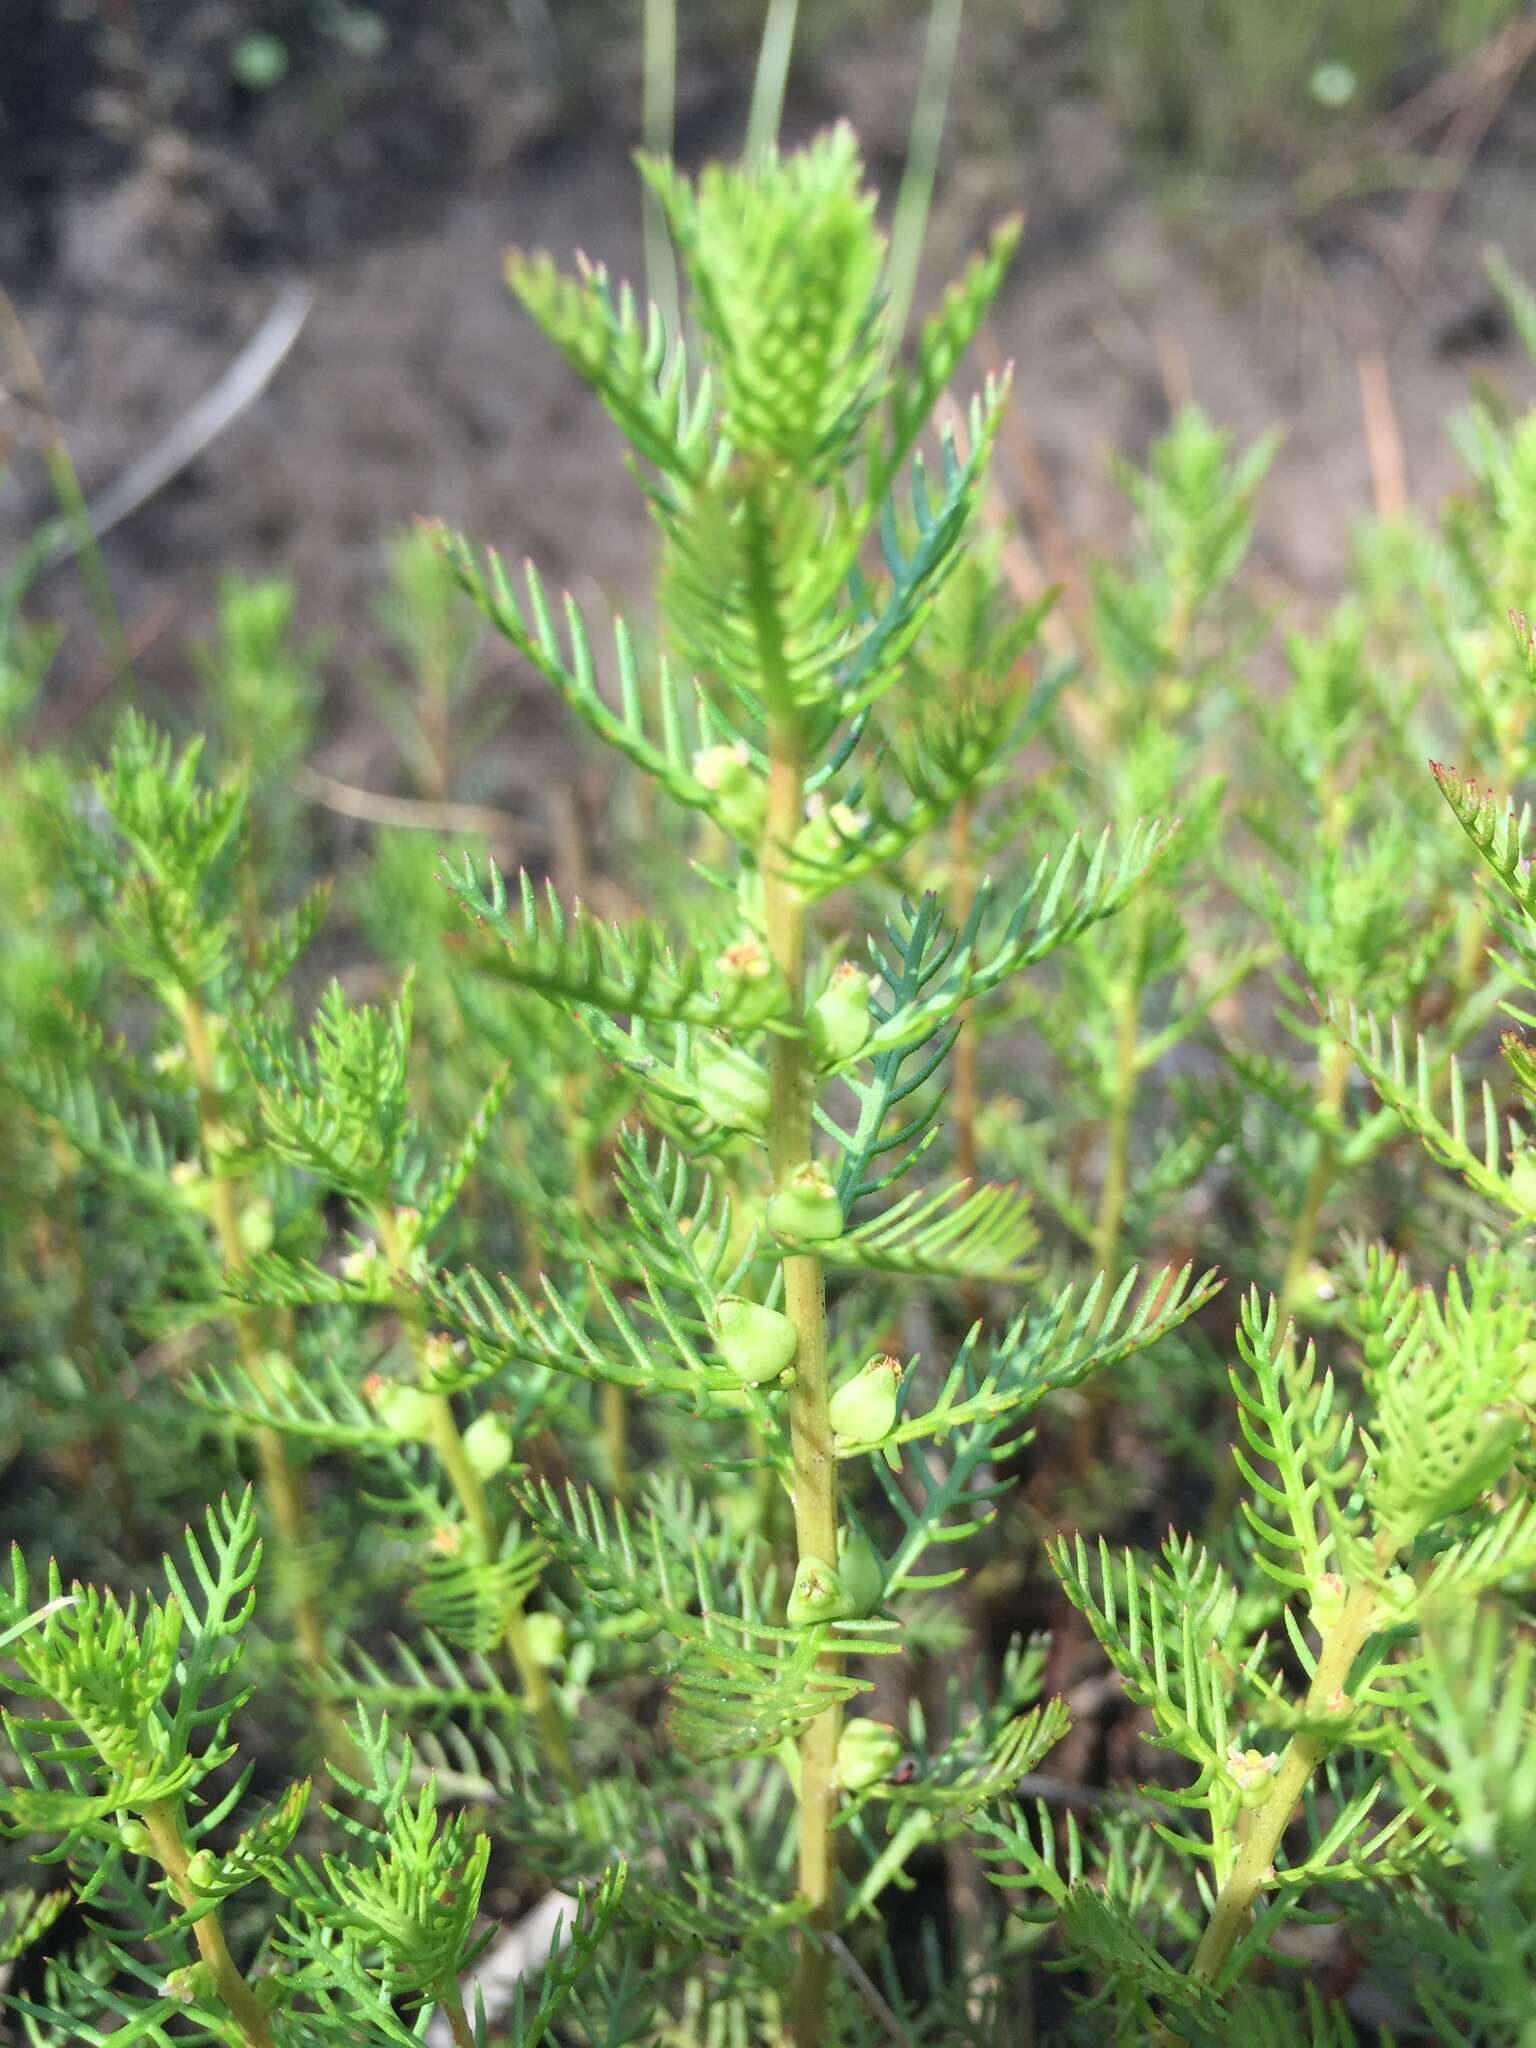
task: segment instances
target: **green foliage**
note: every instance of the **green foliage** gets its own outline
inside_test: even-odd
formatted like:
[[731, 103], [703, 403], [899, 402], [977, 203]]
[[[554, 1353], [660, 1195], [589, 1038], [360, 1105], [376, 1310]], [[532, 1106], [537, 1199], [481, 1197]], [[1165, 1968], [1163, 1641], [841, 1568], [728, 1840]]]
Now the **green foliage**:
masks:
[[[226, 584], [206, 666], [214, 739], [180, 744], [130, 712], [97, 767], [21, 744], [55, 642], [0, 612], [0, 1454], [22, 1506], [0, 1625], [9, 2007], [29, 2043], [326, 2043], [996, 2043], [1029, 2005], [1043, 2040], [1351, 2042], [1386, 1988], [1402, 2038], [1521, 2038], [1531, 1963], [1533, 1477], [1536, 900], [1529, 877], [1531, 428], [1481, 407], [1460, 428], [1473, 479], [1443, 526], [1367, 536], [1349, 600], [1271, 664], [1245, 568], [1272, 441], [1245, 448], [1193, 408], [1121, 480], [1131, 538], [1062, 597], [1017, 603], [986, 492], [1007, 383], [938, 416], [1019, 233], [1005, 223], [902, 355], [889, 320], [890, 253], [849, 132], [803, 150], [699, 174], [646, 161], [688, 287], [688, 344], [600, 270], [517, 253], [508, 281], [622, 434], [660, 543], [655, 621], [596, 632], [573, 603], [433, 525], [391, 545], [381, 614], [393, 651], [369, 686], [413, 793], [331, 897], [305, 819], [321, 648], [296, 642], [289, 586]], [[488, 634], [613, 757], [604, 839], [512, 884], [484, 845], [454, 845], [458, 790], [486, 789], [502, 707], [479, 692]], [[503, 1977], [504, 1930], [555, 1891], [563, 1918]]]

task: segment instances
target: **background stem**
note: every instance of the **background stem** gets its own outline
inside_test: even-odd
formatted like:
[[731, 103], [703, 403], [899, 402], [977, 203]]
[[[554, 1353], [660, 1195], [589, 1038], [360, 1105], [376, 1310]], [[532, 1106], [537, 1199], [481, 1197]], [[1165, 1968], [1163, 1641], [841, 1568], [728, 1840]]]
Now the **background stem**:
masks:
[[[320, 1612], [305, 1582], [305, 1554], [308, 1544], [308, 1516], [299, 1483], [280, 1432], [262, 1426], [253, 1432], [263, 1492], [290, 1588], [294, 1634], [300, 1657], [318, 1686], [329, 1659]], [[207, 1011], [198, 996], [187, 995], [183, 1010], [184, 1039], [197, 1093], [199, 1135], [204, 1167], [212, 1190], [213, 1219], [222, 1260], [227, 1272], [240, 1272], [249, 1264], [234, 1183], [219, 1167], [220, 1100], [216, 1055]], [[270, 1346], [253, 1309], [233, 1306], [229, 1313], [243, 1366], [258, 1389], [271, 1391], [265, 1359]], [[331, 1738], [353, 1753], [338, 1716], [321, 1709]]]
[[[432, 1391], [432, 1369], [427, 1347], [427, 1332], [420, 1302], [410, 1287], [405, 1239], [395, 1211], [382, 1204], [374, 1214], [380, 1242], [391, 1271], [396, 1311], [404, 1328], [418, 1376], [431, 1404], [433, 1446], [469, 1525], [478, 1538], [488, 1563], [499, 1555], [501, 1533], [484, 1486], [468, 1454], [448, 1395]], [[562, 1715], [544, 1667], [534, 1655], [523, 1606], [520, 1601], [507, 1610], [503, 1620], [503, 1638], [523, 1702], [535, 1721], [551, 1765], [573, 1797], [582, 1792]]]

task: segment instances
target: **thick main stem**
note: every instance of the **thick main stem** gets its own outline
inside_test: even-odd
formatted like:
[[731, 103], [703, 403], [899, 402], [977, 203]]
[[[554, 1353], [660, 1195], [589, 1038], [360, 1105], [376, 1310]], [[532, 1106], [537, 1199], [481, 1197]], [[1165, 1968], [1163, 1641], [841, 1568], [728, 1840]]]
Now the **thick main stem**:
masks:
[[[1192, 1965], [1193, 1977], [1214, 1984], [1245, 1926], [1257, 1896], [1273, 1877], [1274, 1858], [1282, 1838], [1306, 1786], [1331, 1746], [1327, 1735], [1305, 1729], [1291, 1738], [1263, 1805], [1252, 1816], [1248, 1832], [1231, 1871], [1218, 1896]], [[1379, 1592], [1374, 1584], [1365, 1581], [1350, 1588], [1341, 1615], [1324, 1640], [1303, 1712], [1312, 1723], [1337, 1717], [1349, 1704], [1345, 1687], [1355, 1660], [1369, 1635]]]
[[[798, 1254], [784, 1260], [785, 1310], [796, 1330], [795, 1381], [789, 1399], [797, 1555], [836, 1566], [838, 1555], [837, 1467], [829, 1417], [824, 1282], [821, 1260], [813, 1254]], [[791, 2026], [795, 2048], [821, 2048], [831, 1961], [818, 1935], [832, 1925], [836, 1863], [834, 1847], [835, 1767], [841, 1715], [835, 1706], [813, 1720], [800, 1741], [799, 1896], [808, 1911], [792, 1997]], [[791, 993], [790, 1023], [797, 1023], [803, 1010], [806, 936], [804, 903], [785, 871], [785, 855], [803, 819], [803, 767], [798, 730], [785, 720], [772, 728], [764, 861], [765, 911], [769, 950]], [[794, 1031], [770, 1038], [768, 1148], [774, 1186], [781, 1189], [811, 1157], [814, 1074], [806, 1036]]]
[[[273, 2040], [268, 2015], [230, 1955], [216, 1910], [209, 1909], [193, 1922], [192, 1931], [201, 1959], [211, 1971], [219, 1999], [237, 2023], [248, 2048], [272, 2048]], [[171, 1800], [160, 1800], [144, 1810], [143, 1820], [155, 1858], [161, 1865], [183, 1910], [193, 1911], [200, 1902], [188, 1878], [190, 1856], [183, 1838], [177, 1808]]]
[[[501, 1534], [484, 1485], [469, 1456], [448, 1395], [433, 1391], [426, 1327], [420, 1303], [410, 1289], [406, 1245], [396, 1214], [385, 1204], [375, 1214], [381, 1245], [390, 1267], [396, 1309], [404, 1326], [417, 1372], [430, 1403], [433, 1446], [468, 1523], [478, 1539], [488, 1562], [498, 1555]], [[540, 1733], [546, 1754], [567, 1790], [578, 1797], [581, 1791], [564, 1722], [545, 1670], [533, 1650], [525, 1612], [520, 1601], [508, 1609], [503, 1621], [503, 1639], [517, 1679], [520, 1694]]]

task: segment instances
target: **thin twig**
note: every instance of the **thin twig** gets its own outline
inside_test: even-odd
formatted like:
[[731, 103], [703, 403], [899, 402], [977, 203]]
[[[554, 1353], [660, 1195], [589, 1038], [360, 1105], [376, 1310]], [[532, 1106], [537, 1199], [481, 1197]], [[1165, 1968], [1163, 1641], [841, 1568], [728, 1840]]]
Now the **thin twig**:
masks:
[[297, 769], [294, 784], [301, 794], [335, 812], [363, 822], [424, 831], [481, 834], [506, 847], [516, 832], [517, 822], [511, 814], [491, 806], [455, 801], [438, 801], [373, 792], [342, 781], [306, 764]]
[[829, 1951], [863, 1998], [891, 2041], [895, 2048], [914, 2048], [912, 2037], [902, 2026], [897, 2016], [879, 1991], [867, 1972], [854, 1956], [843, 1939], [833, 1931], [822, 1931], [816, 1937]]
[[1404, 510], [1408, 500], [1405, 459], [1384, 352], [1379, 343], [1370, 341], [1357, 352], [1357, 370], [1375, 510], [1379, 519], [1397, 518]]
[[[259, 328], [213, 387], [192, 406], [157, 446], [128, 466], [86, 509], [90, 537], [97, 542], [141, 507], [196, 458], [259, 397], [295, 343], [315, 300], [310, 288], [292, 282], [284, 287]], [[63, 531], [38, 571], [40, 575], [69, 561], [84, 545], [80, 535]]]

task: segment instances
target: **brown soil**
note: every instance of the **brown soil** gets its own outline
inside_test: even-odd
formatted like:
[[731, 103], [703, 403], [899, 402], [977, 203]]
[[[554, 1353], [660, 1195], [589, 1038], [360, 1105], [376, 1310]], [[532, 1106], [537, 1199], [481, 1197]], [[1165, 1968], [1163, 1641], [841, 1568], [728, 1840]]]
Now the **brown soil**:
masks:
[[[306, 626], [333, 636], [333, 767], [363, 782], [393, 771], [347, 680], [369, 649], [382, 539], [419, 514], [439, 515], [586, 592], [639, 601], [649, 561], [643, 518], [606, 421], [506, 299], [498, 273], [508, 241], [586, 250], [630, 277], [642, 273], [637, 189], [629, 163], [640, 101], [631, 13], [614, 7], [615, 33], [589, 36], [558, 87], [509, 13], [469, 0], [435, 11], [396, 6], [390, 52], [367, 62], [301, 46], [298, 75], [264, 97], [241, 92], [227, 78], [238, 0], [184, 0], [110, 37], [40, 3], [23, 9], [0, 171], [15, 201], [0, 232], [0, 258], [89, 494], [158, 442], [235, 356], [290, 277], [313, 287], [314, 312], [268, 391], [185, 472], [109, 537], [106, 559], [126, 621], [156, 634], [139, 671], [153, 697], [184, 696], [188, 641], [204, 629], [220, 573], [293, 576]], [[1519, 269], [1536, 273], [1536, 223], [1521, 165], [1534, 113], [1512, 95], [1433, 234], [1404, 256], [1405, 192], [1300, 219], [1275, 183], [1230, 191], [1200, 221], [1169, 208], [1102, 108], [1083, 91], [1072, 45], [979, 4], [963, 45], [924, 282], [931, 291], [1003, 211], [1024, 205], [1030, 226], [995, 320], [995, 349], [1015, 361], [1017, 404], [1071, 558], [1113, 542], [1125, 516], [1104, 457], [1139, 454], [1186, 395], [1246, 439], [1275, 424], [1286, 432], [1265, 499], [1257, 566], [1275, 591], [1314, 608], [1338, 587], [1352, 524], [1373, 504], [1357, 359], [1379, 336], [1412, 500], [1432, 505], [1459, 474], [1443, 423], [1478, 373], [1528, 397], [1536, 385], [1482, 278], [1481, 247], [1497, 241]], [[884, 183], [899, 169], [922, 43], [917, 24], [819, 38], [790, 104], [793, 133], [849, 113]], [[741, 36], [716, 26], [708, 47], [688, 50], [679, 132], [685, 158], [731, 148], [741, 132], [750, 56]], [[0, 506], [0, 559], [48, 508], [34, 418], [13, 389], [0, 426], [15, 444], [13, 480]], [[51, 688], [65, 711], [100, 679], [101, 655], [69, 573], [48, 580], [40, 602], [75, 624]], [[536, 803], [549, 742], [529, 746], [525, 713], [516, 751], [498, 759], [498, 800]], [[1040, 540], [1041, 484], [1021, 474], [1018, 433], [1006, 448], [1000, 480]]]

